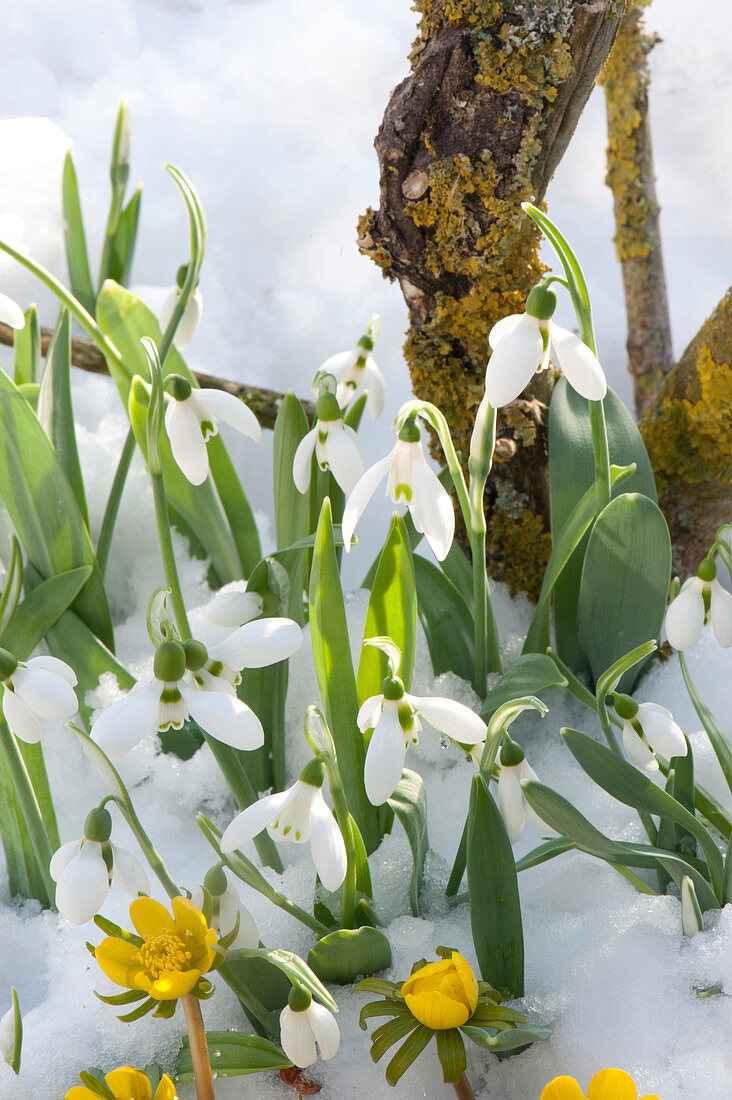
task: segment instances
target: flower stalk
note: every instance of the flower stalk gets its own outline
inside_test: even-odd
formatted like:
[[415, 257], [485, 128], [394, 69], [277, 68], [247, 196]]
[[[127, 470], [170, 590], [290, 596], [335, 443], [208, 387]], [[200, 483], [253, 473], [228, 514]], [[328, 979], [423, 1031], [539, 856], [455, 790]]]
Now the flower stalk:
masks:
[[213, 1081], [206, 1035], [199, 1000], [190, 994], [186, 994], [181, 1000], [187, 1028], [195, 1078], [197, 1100], [215, 1100]]

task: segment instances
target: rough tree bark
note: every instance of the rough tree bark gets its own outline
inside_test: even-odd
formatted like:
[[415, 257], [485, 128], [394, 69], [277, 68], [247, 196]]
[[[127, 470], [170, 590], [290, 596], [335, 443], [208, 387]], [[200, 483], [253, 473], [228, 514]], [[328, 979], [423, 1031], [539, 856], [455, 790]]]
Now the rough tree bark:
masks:
[[[474, 409], [481, 397], [491, 327], [501, 316], [522, 311], [527, 294], [542, 275], [536, 227], [520, 210], [522, 200], [541, 201], [614, 40], [624, 5], [614, 0], [416, 0], [421, 22], [411, 57], [413, 71], [393, 92], [375, 143], [380, 165], [380, 208], [361, 217], [358, 242], [390, 278], [398, 280], [409, 309], [411, 325], [404, 348], [416, 395], [437, 404], [445, 413], [459, 449], [466, 456]], [[553, 379], [547, 373], [500, 416], [496, 466], [487, 491], [489, 569], [514, 590], [523, 589], [535, 596], [550, 549], [545, 415]]]
[[651, 0], [642, 0], [630, 7], [623, 17], [615, 44], [599, 80], [605, 89], [608, 123], [608, 171], [606, 181], [613, 193], [616, 225], [615, 246], [622, 271], [628, 328], [627, 345], [629, 370], [633, 378], [636, 412], [640, 418], [646, 411], [665, 376], [674, 365], [663, 261], [648, 112], [648, 87], [650, 78], [647, 55], [659, 39], [646, 33], [643, 21], [643, 9]]

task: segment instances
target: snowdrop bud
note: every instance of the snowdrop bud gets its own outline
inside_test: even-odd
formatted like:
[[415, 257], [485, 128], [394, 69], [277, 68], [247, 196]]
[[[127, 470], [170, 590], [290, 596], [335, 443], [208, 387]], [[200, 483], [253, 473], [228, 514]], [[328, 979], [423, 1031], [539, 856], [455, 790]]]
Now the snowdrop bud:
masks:
[[332, 738], [321, 713], [315, 705], [310, 705], [307, 709], [304, 721], [304, 734], [309, 746], [315, 755], [333, 752]]
[[16, 989], [11, 987], [11, 1008], [0, 1018], [0, 1054], [7, 1063], [11, 1066], [15, 1073], [19, 1074], [23, 1031], [18, 997]]
[[681, 886], [681, 909], [682, 931], [686, 937], [691, 937], [703, 930], [703, 918], [694, 887], [693, 882], [689, 876], [683, 876]]
[[157, 648], [154, 659], [154, 675], [160, 682], [170, 683], [179, 681], [184, 675], [186, 668], [186, 652], [182, 644], [174, 640], [165, 641]]

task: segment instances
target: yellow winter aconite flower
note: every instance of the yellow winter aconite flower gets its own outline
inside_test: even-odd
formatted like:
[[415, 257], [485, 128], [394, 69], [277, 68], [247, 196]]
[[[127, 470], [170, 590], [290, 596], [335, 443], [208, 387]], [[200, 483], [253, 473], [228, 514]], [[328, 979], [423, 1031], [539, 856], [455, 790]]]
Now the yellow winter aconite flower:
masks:
[[[177, 1100], [177, 1095], [172, 1079], [167, 1075], [163, 1075], [153, 1095], [150, 1081], [145, 1073], [129, 1066], [117, 1068], [104, 1076], [105, 1081], [116, 1100]], [[67, 1092], [65, 1100], [99, 1100], [99, 1093], [85, 1086], [74, 1086]]]
[[589, 1084], [586, 1095], [583, 1093], [578, 1083], [574, 1078], [566, 1076], [557, 1077], [547, 1084], [541, 1094], [540, 1100], [661, 1100], [656, 1094], [647, 1094], [638, 1099], [636, 1087], [630, 1075], [624, 1071], [613, 1068], [608, 1068], [595, 1074]]
[[132, 902], [129, 915], [139, 936], [127, 939], [115, 935], [107, 937], [95, 950], [95, 957], [104, 973], [117, 984], [133, 990], [141, 990], [157, 1001], [171, 1001], [190, 993], [202, 975], [212, 968], [215, 958], [216, 932], [207, 925], [204, 914], [185, 897], [172, 898], [173, 917], [158, 901], [145, 897]]
[[401, 992], [405, 1002], [411, 1013], [419, 1022], [432, 1029], [439, 1030], [459, 1027], [467, 1022], [476, 1010], [479, 992], [477, 979], [466, 959], [458, 951], [452, 951], [450, 958], [426, 965], [417, 971], [403, 984]]

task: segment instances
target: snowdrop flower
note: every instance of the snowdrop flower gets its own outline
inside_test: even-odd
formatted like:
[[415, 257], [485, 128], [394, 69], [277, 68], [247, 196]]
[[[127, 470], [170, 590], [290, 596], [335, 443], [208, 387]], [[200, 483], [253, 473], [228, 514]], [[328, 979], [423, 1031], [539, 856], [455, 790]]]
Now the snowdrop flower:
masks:
[[231, 630], [240, 627], [261, 615], [263, 608], [263, 598], [258, 592], [248, 592], [245, 581], [238, 580], [231, 582], [219, 589], [211, 600], [197, 610], [202, 617], [214, 626]]
[[291, 991], [288, 1004], [280, 1014], [280, 1040], [284, 1053], [297, 1067], [306, 1068], [317, 1061], [316, 1041], [320, 1049], [320, 1055], [325, 1061], [333, 1058], [339, 1049], [340, 1041], [340, 1032], [334, 1016], [328, 1009], [313, 1000], [310, 992], [302, 987], [294, 986]]
[[341, 408], [345, 408], [351, 400], [359, 396], [365, 389], [368, 393], [366, 407], [371, 417], [375, 420], [383, 410], [386, 394], [386, 388], [383, 376], [373, 358], [372, 351], [380, 329], [380, 317], [374, 314], [366, 332], [351, 350], [335, 354], [326, 360], [320, 368], [320, 373], [331, 373], [337, 380], [336, 398]]
[[420, 428], [412, 417], [406, 421], [400, 430], [397, 443], [389, 455], [367, 470], [358, 482], [349, 497], [343, 514], [342, 531], [346, 552], [350, 551], [352, 538], [356, 525], [380, 482], [387, 476], [386, 494], [395, 503], [407, 503], [416, 530], [424, 534], [436, 558], [441, 561], [446, 557], [453, 540], [455, 520], [453, 507], [449, 496], [428, 464], [423, 452]]
[[327, 890], [333, 892], [341, 885], [345, 877], [347, 865], [346, 849], [339, 827], [323, 796], [322, 787], [325, 775], [324, 764], [314, 758], [303, 769], [297, 782], [286, 791], [266, 796], [245, 809], [234, 819], [223, 833], [220, 844], [222, 853], [229, 853], [241, 848], [266, 828], [270, 836], [276, 841], [289, 840], [299, 844], [310, 841], [312, 857], [319, 877]]
[[[206, 732], [219, 741], [236, 748], [248, 750], [261, 746], [264, 741], [263, 729], [255, 713], [235, 695], [231, 686], [226, 690], [203, 690], [187, 671], [187, 651], [183, 644], [169, 639], [160, 645], [155, 654], [153, 675], [141, 679], [125, 697], [112, 704], [93, 724], [90, 735], [110, 758], [117, 760], [148, 734], [173, 728], [180, 729], [189, 715]], [[185, 643], [199, 657], [207, 651], [199, 642]]]
[[616, 694], [614, 702], [616, 712], [623, 721], [623, 744], [630, 760], [637, 766], [645, 770], [652, 771], [659, 770], [654, 754], [657, 752], [669, 759], [676, 756], [685, 756], [687, 752], [687, 744], [683, 732], [674, 720], [671, 711], [656, 703], [637, 704], [631, 697], [621, 694]]
[[[208, 690], [229, 692], [234, 695], [234, 688], [241, 680], [241, 669], [261, 668], [289, 658], [301, 647], [303, 635], [302, 630], [295, 621], [284, 617], [271, 617], [245, 623], [206, 650], [198, 643], [186, 642], [187, 665], [197, 683]], [[203, 651], [201, 661], [196, 661], [191, 655], [196, 645]]]
[[[22, 242], [24, 222], [22, 217], [12, 214], [0, 215], [0, 238], [15, 249], [25, 255], [29, 255], [29, 249]], [[25, 318], [23, 312], [14, 300], [4, 294], [0, 293], [0, 321], [17, 330], [22, 329], [25, 324]], [[0, 269], [13, 264], [14, 258], [0, 250]]]
[[524, 780], [538, 781], [538, 777], [526, 760], [523, 749], [506, 735], [499, 756], [501, 766], [499, 775], [497, 804], [505, 825], [507, 833], [512, 844], [520, 838], [529, 819], [538, 830], [546, 831], [547, 827], [531, 807], [524, 795], [521, 784]]
[[[212, 906], [210, 925], [216, 931], [218, 940], [224, 939], [232, 933], [236, 927], [238, 918], [239, 923], [236, 937], [228, 946], [228, 950], [237, 950], [241, 948], [257, 948], [259, 944], [259, 935], [255, 920], [249, 911], [241, 902], [236, 888], [230, 885], [222, 866], [215, 866], [205, 875], [204, 886], [211, 900]], [[199, 888], [193, 891], [191, 900], [195, 906], [203, 911], [205, 902], [203, 889]]]
[[0, 1055], [7, 1064], [18, 1074], [20, 1067], [20, 1058], [22, 1042], [22, 1021], [20, 1017], [20, 1012], [17, 991], [11, 987], [11, 1007], [0, 1019]]
[[42, 656], [31, 658], [26, 662], [20, 662], [8, 651], [0, 648], [0, 679], [3, 683], [2, 711], [7, 724], [16, 737], [27, 743], [36, 743], [41, 739], [42, 719], [61, 719], [71, 717], [79, 708], [74, 688], [78, 681], [73, 671], [66, 663], [51, 656]]
[[311, 474], [311, 461], [313, 452], [321, 470], [330, 470], [344, 493], [350, 493], [363, 474], [365, 464], [362, 446], [355, 431], [344, 423], [338, 401], [331, 393], [322, 393], [316, 404], [316, 424], [302, 439], [295, 453], [293, 463], [293, 479], [299, 492], [306, 493], [309, 487]]
[[669, 643], [677, 650], [687, 650], [695, 644], [703, 627], [709, 616], [716, 641], [724, 648], [732, 647], [732, 596], [716, 578], [716, 565], [709, 556], [701, 561], [695, 577], [687, 579], [679, 593], [667, 609], [665, 624]]
[[525, 313], [507, 316], [494, 325], [489, 335], [489, 343], [493, 352], [486, 369], [486, 394], [493, 407], [502, 407], [517, 398], [538, 371], [546, 369], [549, 361], [550, 340], [560, 367], [571, 386], [582, 396], [591, 401], [603, 400], [607, 390], [604, 372], [594, 353], [576, 335], [557, 325], [551, 320], [556, 306], [556, 294], [542, 284], [533, 288], [527, 300]]
[[165, 425], [174, 459], [186, 478], [194, 485], [200, 485], [207, 479], [209, 466], [206, 441], [218, 433], [218, 418], [224, 421], [243, 434], [258, 442], [261, 437], [261, 428], [254, 414], [240, 399], [225, 391], [216, 389], [193, 389], [188, 381], [179, 375], [171, 375], [165, 380], [172, 394], [165, 411]]
[[50, 874], [57, 884], [56, 905], [59, 911], [69, 922], [77, 925], [84, 924], [95, 916], [103, 905], [110, 887], [110, 882], [134, 898], [141, 893], [148, 894], [150, 889], [147, 875], [137, 859], [124, 849], [110, 842], [112, 823], [110, 813], [102, 807], [91, 811], [86, 820], [83, 837], [60, 846], [51, 859]]
[[362, 705], [357, 716], [357, 723], [362, 733], [373, 728], [373, 733], [367, 749], [364, 771], [365, 789], [370, 802], [376, 806], [383, 804], [391, 795], [401, 779], [408, 743], [417, 743], [421, 728], [420, 717], [424, 719], [439, 732], [462, 744], [471, 745], [485, 741], [487, 730], [485, 723], [466, 706], [446, 698], [422, 698], [407, 693], [399, 677], [392, 675], [383, 680], [382, 694], [368, 698]]
[[[196, 289], [190, 299], [176, 330], [173, 342], [178, 351], [183, 351], [193, 337], [201, 321], [203, 309], [203, 301], [200, 292]], [[166, 294], [159, 308], [158, 315], [161, 331], [165, 332], [171, 320], [179, 299], [182, 287], [177, 285]], [[185, 264], [184, 268], [183, 281], [185, 278]]]

